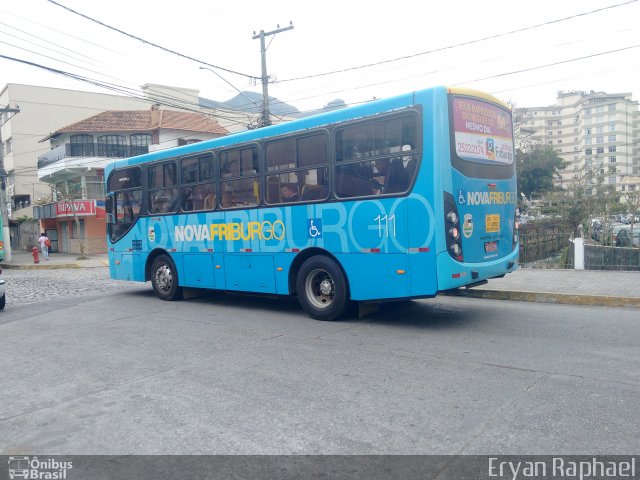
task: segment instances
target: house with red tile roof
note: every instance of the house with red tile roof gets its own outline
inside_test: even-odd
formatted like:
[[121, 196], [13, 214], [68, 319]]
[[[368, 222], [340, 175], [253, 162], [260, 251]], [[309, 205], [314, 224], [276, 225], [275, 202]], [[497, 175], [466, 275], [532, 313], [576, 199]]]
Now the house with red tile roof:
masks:
[[[104, 168], [111, 160], [143, 154], [148, 152], [197, 142], [227, 135], [229, 132], [209, 116], [202, 113], [171, 110], [166, 110], [154, 105], [148, 110], [108, 110], [58, 129], [41, 140], [50, 142], [52, 150], [38, 157], [38, 180], [50, 184], [52, 191], [52, 202], [34, 207], [34, 217], [40, 220], [41, 228], [52, 241], [52, 250], [56, 252], [80, 253], [80, 243], [84, 242], [86, 253], [106, 253], [105, 231], [104, 190]], [[80, 228], [73, 217], [80, 218]]]

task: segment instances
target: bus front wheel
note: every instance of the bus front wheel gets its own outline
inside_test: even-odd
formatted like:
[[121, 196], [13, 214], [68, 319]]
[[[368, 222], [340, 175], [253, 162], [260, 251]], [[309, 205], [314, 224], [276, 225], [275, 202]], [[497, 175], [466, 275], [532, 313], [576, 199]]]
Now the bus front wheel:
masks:
[[315, 256], [306, 260], [302, 265], [297, 276], [296, 285], [298, 300], [303, 309], [314, 319], [329, 321], [338, 319], [344, 312], [349, 300], [348, 289], [346, 279], [340, 267], [330, 258], [323, 256]]
[[178, 286], [178, 278], [175, 266], [171, 258], [166, 255], [160, 255], [153, 261], [151, 273], [151, 280], [154, 291], [159, 299], [170, 301], [182, 299], [182, 288]]

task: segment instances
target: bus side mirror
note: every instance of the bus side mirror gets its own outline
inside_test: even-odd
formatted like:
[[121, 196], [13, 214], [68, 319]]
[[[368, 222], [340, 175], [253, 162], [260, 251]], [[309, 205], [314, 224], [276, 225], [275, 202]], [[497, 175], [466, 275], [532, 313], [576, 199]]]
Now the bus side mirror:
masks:
[[112, 195], [108, 195], [105, 200], [106, 224], [111, 224], [115, 223], [115, 218], [112, 212], [114, 200]]

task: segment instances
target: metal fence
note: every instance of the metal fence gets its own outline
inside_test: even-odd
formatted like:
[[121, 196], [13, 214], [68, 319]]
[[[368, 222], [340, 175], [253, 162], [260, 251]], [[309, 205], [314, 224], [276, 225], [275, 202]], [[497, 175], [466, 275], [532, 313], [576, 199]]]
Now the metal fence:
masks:
[[564, 261], [565, 256], [570, 243], [571, 233], [567, 232], [556, 232], [534, 231], [532, 233], [520, 234], [519, 264], [526, 266], [537, 266], [549, 268], [565, 268]]
[[[586, 244], [584, 247], [584, 266], [586, 270], [609, 270], [632, 271], [640, 271], [640, 248], [615, 247], [592, 244]], [[574, 268], [573, 258], [574, 260], [573, 245], [571, 243], [567, 256], [567, 268]]]

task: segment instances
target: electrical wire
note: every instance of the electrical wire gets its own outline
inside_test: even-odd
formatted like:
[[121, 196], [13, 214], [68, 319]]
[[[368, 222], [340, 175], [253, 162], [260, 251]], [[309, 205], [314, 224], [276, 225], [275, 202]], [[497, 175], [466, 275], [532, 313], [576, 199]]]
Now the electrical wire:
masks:
[[337, 70], [309, 75], [274, 81], [273, 83], [282, 83], [303, 80], [352, 71], [376, 66], [408, 59], [465, 46], [522, 32], [558, 23], [589, 15], [603, 11], [635, 3], [640, 0], [630, 0], [625, 2], [608, 6], [558, 19], [552, 20], [538, 24], [484, 37], [447, 46], [442, 47], [435, 49], [376, 62]]
[[[154, 101], [163, 105], [171, 107], [203, 114], [202, 110], [182, 105], [166, 100], [166, 98], [144, 97], [133, 90], [122, 86], [86, 77], [76, 74], [57, 69], [32, 62], [0, 54], [0, 58], [2, 58], [31, 66], [87, 83], [109, 90], [114, 91], [130, 98], [138, 99], [144, 101]], [[230, 118], [222, 115], [210, 114], [214, 117], [221, 118], [226, 120], [233, 124], [246, 126], [247, 124], [235, 118]]]
[[206, 62], [159, 45], [129, 33], [100, 21], [70, 8], [53, 0], [47, 0], [47, 1], [72, 13], [104, 27], [151, 46], [180, 57], [199, 63], [206, 65], [213, 68], [237, 75], [246, 77], [251, 79], [258, 78], [256, 76], [240, 72]]

